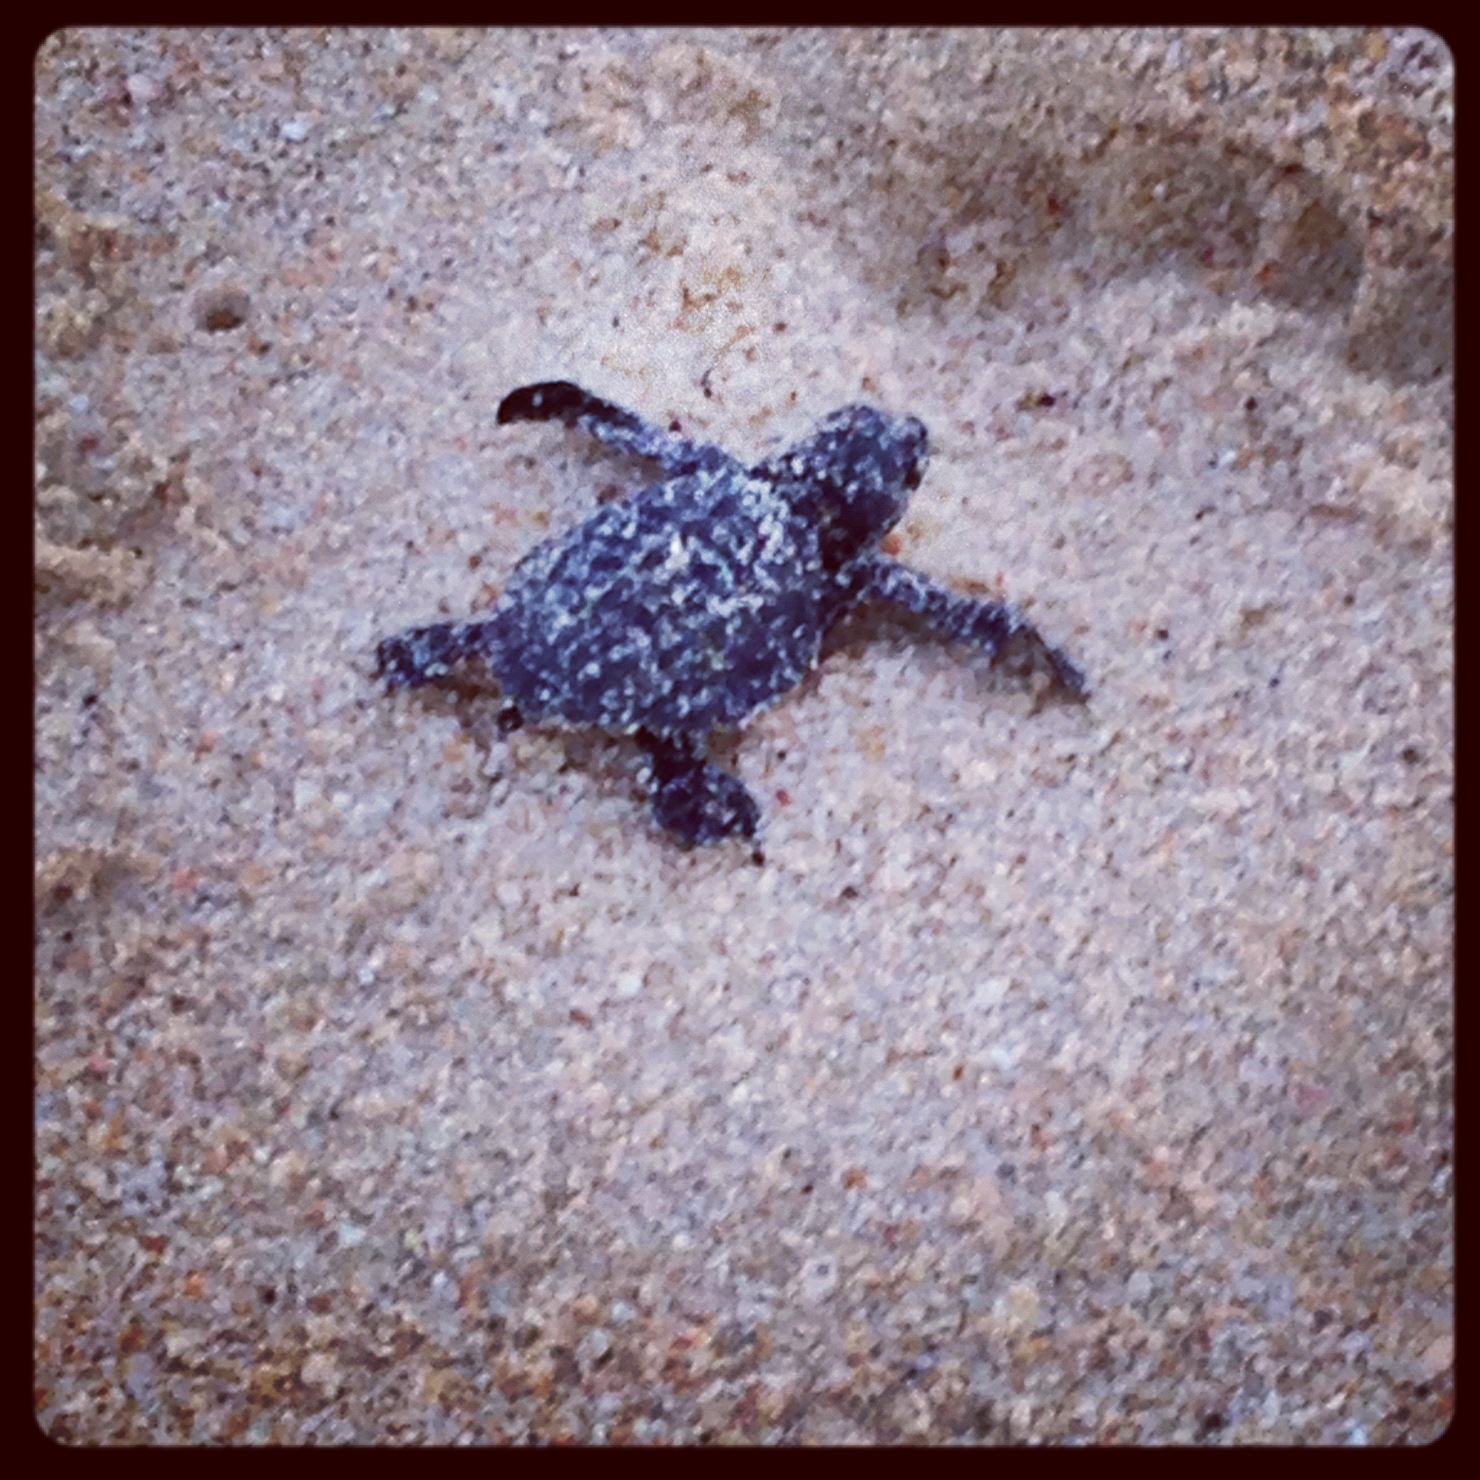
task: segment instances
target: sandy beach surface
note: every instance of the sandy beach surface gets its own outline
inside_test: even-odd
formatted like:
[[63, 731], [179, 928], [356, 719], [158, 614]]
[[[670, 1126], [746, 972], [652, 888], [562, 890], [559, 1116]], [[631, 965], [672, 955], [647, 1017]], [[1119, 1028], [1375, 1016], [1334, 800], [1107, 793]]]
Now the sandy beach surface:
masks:
[[[36, 1406], [41, 1429], [63, 1442], [1419, 1443], [1444, 1431], [1453, 1403], [1452, 57], [1425, 31], [71, 31], [36, 56]], [[1045, 703], [1040, 683], [871, 613], [850, 620], [800, 687], [715, 748], [761, 803], [763, 863], [737, 842], [685, 852], [652, 823], [642, 755], [628, 739], [533, 726], [501, 738], [491, 697], [383, 692], [372, 653], [389, 632], [486, 610], [527, 550], [653, 474], [561, 427], [495, 424], [507, 390], [560, 377], [756, 460], [858, 399], [927, 423], [935, 455], [889, 548], [945, 585], [1014, 600], [1089, 673], [1089, 704]]]

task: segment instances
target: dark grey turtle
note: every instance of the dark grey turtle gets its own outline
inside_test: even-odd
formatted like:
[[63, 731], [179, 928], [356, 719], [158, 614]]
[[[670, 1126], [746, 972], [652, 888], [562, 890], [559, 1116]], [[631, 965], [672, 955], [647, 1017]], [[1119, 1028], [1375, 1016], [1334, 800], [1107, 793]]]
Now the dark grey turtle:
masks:
[[878, 552], [879, 542], [901, 517], [927, 459], [927, 430], [917, 418], [891, 418], [866, 405], [849, 405], [827, 416], [808, 440], [748, 468], [716, 446], [688, 441], [564, 381], [517, 388], [498, 406], [497, 421], [554, 420], [579, 428], [618, 450], [654, 460], [666, 476], [622, 502], [606, 505], [579, 527], [539, 544], [520, 563], [487, 619], [414, 628], [379, 643], [376, 667], [391, 689], [451, 678], [456, 664], [473, 659], [491, 670], [508, 705], [499, 718], [505, 732], [528, 720], [556, 720], [635, 736], [652, 758], [652, 805], [658, 822], [685, 845], [755, 834], [759, 809], [738, 779], [706, 759], [707, 738], [716, 727], [738, 724], [794, 687], [816, 662], [825, 632], [860, 600], [879, 600], [907, 608], [948, 637], [994, 656], [1010, 638], [1024, 639], [1045, 659], [1057, 687], [1076, 696], [1086, 692], [1083, 673], [1009, 605], [952, 594]]

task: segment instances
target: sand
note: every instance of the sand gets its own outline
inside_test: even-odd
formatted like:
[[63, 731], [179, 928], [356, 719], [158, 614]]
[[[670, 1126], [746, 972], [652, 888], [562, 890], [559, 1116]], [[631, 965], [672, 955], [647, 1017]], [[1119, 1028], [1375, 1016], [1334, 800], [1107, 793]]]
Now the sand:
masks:
[[[1419, 1443], [1443, 1431], [1452, 1409], [1452, 58], [1429, 32], [147, 31], [61, 32], [37, 56], [36, 1395], [41, 1428], [64, 1442]], [[683, 852], [653, 826], [631, 742], [533, 727], [500, 739], [489, 699], [384, 693], [371, 674], [375, 641], [408, 624], [476, 614], [531, 545], [641, 481], [644, 470], [557, 427], [495, 425], [505, 391], [558, 376], [757, 459], [853, 399], [924, 419], [936, 453], [891, 549], [939, 581], [1016, 600], [1090, 675], [1088, 706], [1044, 703], [1035, 682], [884, 620], [852, 622], [801, 688], [719, 747], [762, 804], [764, 863], [737, 844]]]

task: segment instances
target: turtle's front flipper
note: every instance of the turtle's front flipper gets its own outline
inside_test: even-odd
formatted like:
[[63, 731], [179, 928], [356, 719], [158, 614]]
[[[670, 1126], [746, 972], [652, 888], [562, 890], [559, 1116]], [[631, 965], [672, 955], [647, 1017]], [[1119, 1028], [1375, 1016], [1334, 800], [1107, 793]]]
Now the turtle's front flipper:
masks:
[[872, 554], [857, 559], [847, 571], [847, 584], [854, 599], [877, 599], [899, 605], [921, 617], [945, 636], [994, 657], [1011, 639], [1023, 640], [1043, 656], [1060, 690], [1082, 698], [1087, 694], [1087, 680], [1078, 666], [1064, 652], [1048, 643], [1027, 618], [1007, 603], [966, 597], [940, 587], [918, 573], [883, 556]]
[[739, 465], [718, 446], [694, 442], [650, 424], [635, 413], [595, 396], [569, 381], [552, 381], [521, 387], [506, 395], [497, 409], [497, 422], [553, 420], [583, 431], [619, 451], [657, 461], [669, 476], [680, 476], [708, 468]]
[[739, 779], [706, 760], [695, 745], [641, 731], [637, 738], [652, 758], [654, 782], [651, 797], [654, 815], [659, 824], [686, 845], [715, 842], [731, 836], [753, 837], [759, 820], [758, 807]]

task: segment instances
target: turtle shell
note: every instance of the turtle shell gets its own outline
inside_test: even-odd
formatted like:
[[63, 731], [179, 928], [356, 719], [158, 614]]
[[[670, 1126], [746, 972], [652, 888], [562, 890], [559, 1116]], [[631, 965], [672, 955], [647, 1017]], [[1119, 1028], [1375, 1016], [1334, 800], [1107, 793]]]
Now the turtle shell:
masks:
[[644, 728], [658, 735], [702, 735], [717, 725], [735, 724], [795, 685], [817, 658], [831, 578], [823, 571], [815, 521], [799, 513], [773, 483], [729, 466], [653, 484], [620, 503], [607, 505], [577, 528], [535, 547], [516, 569], [492, 616], [497, 629], [492, 662], [504, 695], [530, 718], [552, 718], [622, 733]]

